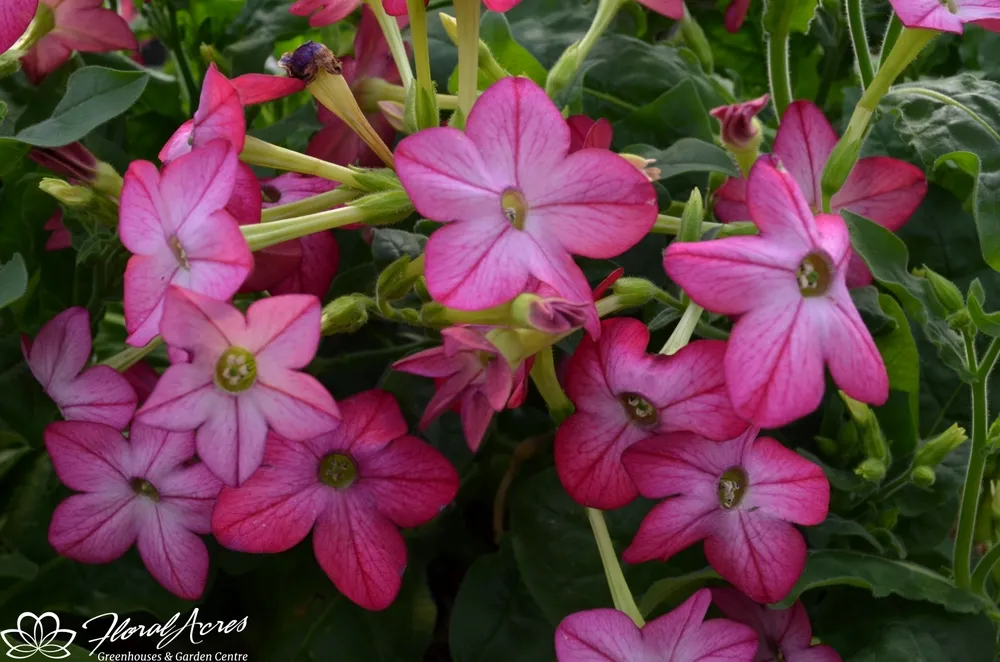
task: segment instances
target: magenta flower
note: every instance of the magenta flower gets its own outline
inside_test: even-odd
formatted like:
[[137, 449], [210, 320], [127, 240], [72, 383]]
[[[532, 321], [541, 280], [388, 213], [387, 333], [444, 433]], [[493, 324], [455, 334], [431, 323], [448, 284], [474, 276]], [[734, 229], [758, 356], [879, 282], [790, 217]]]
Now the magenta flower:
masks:
[[670, 244], [663, 263], [667, 272], [697, 303], [714, 312], [739, 316], [730, 338], [725, 358], [725, 374], [731, 400], [738, 414], [762, 427], [780, 427], [817, 409], [825, 390], [824, 364], [828, 366], [836, 384], [854, 399], [880, 406], [888, 397], [888, 379], [884, 363], [849, 294], [845, 283], [846, 267], [851, 254], [847, 228], [841, 217], [827, 214], [814, 216], [792, 176], [770, 157], [758, 160], [751, 172], [747, 189], [748, 213], [760, 230], [759, 236], [731, 237], [712, 241]]
[[151, 162], [134, 160], [125, 176], [122, 190], [119, 233], [123, 244], [132, 254], [125, 272], [124, 307], [129, 344], [142, 347], [158, 334], [167, 288], [175, 284], [218, 299], [228, 299], [237, 291], [249, 273], [252, 263], [251, 254], [235, 220], [225, 209], [233, 193], [238, 165], [237, 152], [226, 142], [217, 140], [191, 153], [178, 157], [159, 172]]
[[696, 662], [751, 662], [757, 649], [757, 636], [751, 628], [725, 619], [703, 620], [713, 599], [709, 589], [701, 589], [672, 611], [638, 628], [625, 613], [612, 609], [598, 609], [571, 614], [562, 621], [556, 630], [555, 645], [558, 662]]
[[93, 154], [78, 141], [58, 148], [34, 148], [28, 153], [28, 157], [36, 163], [74, 182], [85, 183], [92, 183], [97, 179], [99, 162]]
[[315, 378], [300, 371], [314, 358], [320, 339], [320, 306], [317, 298], [306, 295], [285, 295], [258, 300], [250, 306], [245, 317], [232, 305], [175, 286], [169, 288], [160, 332], [169, 346], [185, 350], [191, 357], [191, 363], [173, 363], [162, 375], [153, 393], [135, 416], [141, 422], [174, 431], [196, 430], [198, 455], [215, 475], [232, 487], [245, 482], [261, 464], [268, 427], [287, 439], [298, 441], [330, 432], [338, 425], [339, 413], [333, 398]]
[[745, 102], [713, 108], [709, 113], [719, 121], [722, 128], [721, 133], [722, 141], [725, 145], [740, 149], [747, 147], [750, 143], [760, 135], [760, 129], [754, 125], [753, 119], [768, 105], [770, 96], [766, 94], [755, 99]]
[[574, 153], [586, 148], [610, 149], [613, 138], [613, 130], [609, 120], [602, 118], [596, 121], [585, 115], [572, 115], [566, 120], [571, 132], [571, 142], [569, 152]]
[[196, 447], [191, 433], [174, 433], [133, 423], [127, 441], [117, 429], [96, 423], [54, 422], [45, 430], [45, 443], [60, 481], [80, 493], [62, 501], [53, 514], [49, 530], [49, 543], [62, 555], [83, 563], [106, 563], [118, 558], [135, 543], [146, 568], [163, 587], [184, 599], [197, 600], [204, 592], [209, 562], [208, 550], [199, 535], [210, 533], [211, 511], [222, 485], [202, 463], [193, 462]]
[[[372, 11], [365, 5], [354, 43], [354, 55], [341, 58], [344, 78], [350, 85], [356, 96], [360, 96], [360, 91], [365, 78], [381, 78], [391, 83], [399, 84], [401, 79], [382, 32]], [[317, 107], [318, 118], [323, 127], [311, 138], [306, 154], [342, 165], [352, 165], [356, 163], [364, 167], [382, 167], [382, 161], [352, 129], [320, 103]], [[392, 145], [397, 130], [381, 112], [364, 114], [372, 127], [387, 145]]]
[[155, 387], [159, 379], [159, 374], [150, 364], [145, 361], [140, 361], [127, 369], [122, 374], [134, 389], [140, 406], [148, 399]]
[[237, 91], [241, 104], [245, 106], [269, 102], [304, 90], [306, 86], [305, 81], [285, 76], [276, 76], [267, 74], [249, 73], [237, 77], [229, 81]]
[[347, 17], [362, 4], [362, 0], [298, 0], [289, 7], [289, 12], [294, 15], [304, 17], [309, 17], [309, 25], [314, 28], [320, 28], [330, 25]]
[[56, 210], [43, 226], [43, 229], [51, 233], [48, 238], [44, 247], [46, 251], [56, 251], [71, 247], [72, 243], [72, 234], [63, 222], [63, 213], [61, 208]]
[[89, 52], [106, 52], [120, 50], [137, 50], [138, 43], [128, 24], [116, 12], [103, 8], [103, 0], [41, 0], [42, 10], [52, 12], [53, 28], [32, 47], [20, 60], [28, 78], [36, 84], [67, 61], [74, 51]]
[[[533, 277], [547, 284], [571, 303], [591, 304], [591, 291], [586, 279], [572, 258], [573, 254], [602, 259], [614, 257], [636, 244], [650, 230], [656, 219], [656, 196], [651, 183], [627, 161], [607, 150], [585, 149], [569, 155], [571, 130], [545, 92], [529, 79], [510, 77], [497, 82], [482, 94], [469, 114], [465, 133], [446, 127], [428, 128], [400, 141], [394, 158], [400, 179], [420, 215], [448, 224], [431, 235], [426, 248], [425, 278], [432, 297], [444, 305], [463, 310], [485, 309], [507, 301], [523, 292]], [[595, 309], [591, 308], [587, 328], [594, 334], [600, 329]]]
[[9, 0], [0, 11], [0, 53], [6, 52], [21, 36], [27, 29], [37, 10], [38, 0]]
[[731, 1], [725, 13], [724, 24], [727, 31], [734, 34], [740, 30], [748, 12], [751, 0], [731, 0]]
[[[869, 219], [893, 231], [899, 229], [920, 205], [926, 193], [927, 183], [923, 171], [909, 163], [888, 157], [867, 157], [858, 161], [843, 187], [831, 200], [831, 211], [836, 214], [845, 209]], [[838, 140], [837, 135], [819, 108], [810, 101], [796, 101], [791, 104], [782, 119], [773, 146], [774, 153], [794, 179], [814, 213], [822, 212], [822, 194], [820, 182], [824, 166]], [[730, 179], [717, 191], [714, 212], [722, 222], [749, 220], [745, 179]], [[872, 283], [872, 277], [862, 259], [852, 250], [847, 275], [848, 287], [861, 287]]]
[[676, 433], [642, 440], [624, 452], [622, 462], [643, 497], [663, 500], [648, 513], [622, 559], [629, 563], [668, 558], [704, 538], [707, 562], [725, 579], [757, 602], [775, 602], [786, 596], [802, 572], [806, 558], [806, 542], [792, 524], [817, 525], [826, 518], [831, 490], [822, 469], [769, 437], [756, 438], [757, 429], [752, 428], [739, 437], [720, 443], [689, 433]]
[[129, 424], [136, 407], [136, 393], [123, 376], [109, 366], [97, 365], [84, 370], [91, 356], [92, 345], [89, 314], [85, 308], [73, 307], [64, 311], [43, 325], [34, 340], [22, 335], [22, 351], [27, 365], [46, 393], [57, 405], [63, 417], [69, 421], [83, 421], [107, 424], [120, 431]]
[[237, 154], [243, 149], [246, 136], [246, 126], [243, 108], [238, 91], [231, 81], [221, 74], [213, 62], [206, 73], [203, 83], [198, 107], [192, 120], [184, 122], [162, 148], [158, 156], [161, 162], [167, 163], [217, 139], [222, 139], [231, 144]]
[[904, 26], [911, 28], [920, 28], [961, 34], [966, 23], [975, 24], [994, 32], [1000, 32], [1000, 3], [996, 0], [950, 0], [943, 2], [924, 0], [891, 0], [891, 5]]
[[335, 432], [301, 442], [291, 442], [273, 434], [268, 437], [265, 461], [258, 472], [240, 489], [224, 489], [212, 517], [212, 531], [223, 546], [244, 552], [271, 553], [286, 551], [302, 541], [314, 527], [313, 546], [317, 560], [334, 584], [347, 598], [367, 609], [382, 610], [391, 604], [399, 590], [407, 556], [404, 540], [396, 527], [415, 527], [430, 521], [455, 497], [459, 484], [457, 473], [441, 453], [422, 440], [407, 434], [407, 427], [394, 398], [386, 392], [371, 389], [341, 402], [343, 422]]
[[772, 609], [754, 602], [736, 590], [725, 588], [712, 588], [712, 600], [728, 619], [750, 626], [757, 632], [760, 644], [754, 662], [841, 662], [841, 658], [832, 647], [825, 645], [812, 646], [812, 631], [808, 616], [801, 601], [796, 601], [791, 608], [780, 610]]
[[554, 443], [555, 464], [563, 485], [572, 498], [582, 505], [607, 510], [621, 507], [634, 500], [639, 494], [621, 462], [622, 451], [642, 439], [669, 432], [688, 431], [716, 440], [732, 439], [749, 425], [734, 412], [727, 396], [723, 370], [724, 342], [706, 340], [694, 342], [672, 356], [646, 353], [650, 333], [642, 322], [627, 317], [603, 321], [600, 341], [584, 337], [569, 362], [565, 379], [566, 393], [577, 409], [558, 429]]
[[470, 449], [477, 451], [492, 417], [507, 406], [514, 390], [514, 374], [506, 359], [484, 335], [470, 328], [456, 326], [442, 330], [443, 345], [408, 356], [394, 363], [393, 368], [402, 372], [433, 378], [437, 381], [437, 392], [428, 404], [420, 422], [421, 429], [425, 429], [432, 421], [459, 403], [463, 431]]

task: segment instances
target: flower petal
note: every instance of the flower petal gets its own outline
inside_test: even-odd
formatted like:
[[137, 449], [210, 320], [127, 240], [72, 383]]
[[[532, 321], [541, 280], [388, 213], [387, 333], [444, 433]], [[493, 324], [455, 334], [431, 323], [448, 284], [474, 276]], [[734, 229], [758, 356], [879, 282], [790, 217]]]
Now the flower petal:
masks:
[[6, 52], [26, 30], [36, 12], [38, 0], [13, 0], [4, 3], [0, 9], [0, 53]]
[[173, 432], [136, 422], [131, 427], [129, 433], [129, 445], [131, 449], [131, 461], [128, 468], [129, 475], [146, 478], [155, 485], [159, 479], [166, 476], [195, 455], [195, 446], [194, 435], [190, 432]]
[[198, 455], [210, 470], [228, 486], [235, 487], [245, 482], [259, 467], [263, 459], [268, 427], [264, 414], [253, 398], [240, 396], [236, 397], [220, 395], [214, 398], [214, 402], [206, 421], [196, 432], [196, 442]]
[[261, 370], [266, 371], [268, 367], [302, 369], [315, 357], [320, 340], [321, 320], [321, 310], [319, 301], [316, 297], [308, 295], [285, 295], [257, 300], [247, 310], [247, 326], [246, 347], [255, 357]]
[[836, 212], [843, 208], [877, 223], [893, 231], [897, 230], [907, 221], [923, 200], [928, 186], [923, 170], [907, 162], [886, 157], [870, 157], [858, 161], [840, 191], [831, 198], [831, 207]]
[[217, 139], [222, 139], [228, 142], [237, 153], [242, 150], [245, 142], [246, 128], [243, 109], [238, 91], [230, 81], [211, 63], [204, 77], [198, 108], [194, 116], [195, 123], [193, 147], [198, 148], [204, 146]]
[[256, 408], [270, 427], [279, 435], [295, 441], [308, 439], [331, 432], [338, 426], [340, 415], [338, 408], [332, 397], [319, 381], [310, 375], [292, 370], [279, 368], [259, 373], [258, 381], [246, 395], [247, 405]]
[[461, 401], [461, 409], [460, 413], [463, 432], [470, 450], [477, 451], [484, 437], [495, 412], [486, 396], [478, 390], [470, 390], [465, 392]]
[[891, 5], [905, 27], [912, 28], [920, 28], [961, 34], [963, 30], [963, 21], [960, 15], [953, 14], [949, 11], [947, 6], [935, 0], [891, 0]]
[[168, 368], [160, 378], [155, 389], [136, 415], [135, 420], [143, 424], [170, 430], [181, 431], [194, 430], [207, 420], [216, 404], [217, 399], [227, 397], [220, 394], [214, 384], [212, 372], [203, 365], [183, 363], [175, 363]]
[[636, 442], [647, 437], [649, 433], [619, 416], [612, 419], [582, 411], [578, 411], [564, 421], [557, 430], [554, 442], [554, 458], [559, 478], [569, 495], [581, 505], [604, 510], [619, 508], [631, 502], [639, 495], [621, 460], [622, 452]]
[[124, 309], [126, 321], [126, 329], [130, 334], [125, 342], [135, 347], [146, 346], [158, 333], [162, 320], [166, 294], [169, 287], [175, 280], [180, 266], [169, 250], [147, 255], [133, 255], [127, 263], [124, 278]]
[[615, 609], [595, 609], [569, 615], [561, 622], [556, 631], [555, 644], [558, 662], [630, 662], [644, 659], [644, 646], [640, 631], [627, 615]]
[[44, 431], [45, 446], [51, 458], [55, 471], [61, 482], [74, 490], [84, 492], [114, 492], [127, 495], [127, 490], [121, 490], [130, 477], [130, 448], [119, 430], [102, 424], [83, 422], [63, 422], [57, 421], [48, 425]]
[[746, 202], [746, 180], [741, 178], [728, 178], [725, 182], [714, 194], [713, 213], [718, 220], [725, 223], [737, 221], [751, 221], [750, 212]]
[[144, 564], [156, 580], [169, 591], [184, 599], [195, 600], [201, 597], [207, 580], [209, 557], [205, 543], [196, 535], [182, 526], [172, 512], [169, 504], [159, 505], [143, 504], [139, 527], [137, 547]]
[[239, 311], [228, 303], [175, 286], [169, 289], [165, 302], [163, 318], [160, 327], [160, 331], [168, 345], [191, 351], [200, 359], [202, 354], [213, 362], [226, 349], [243, 341], [246, 334], [246, 323]]
[[205, 145], [172, 161], [161, 170], [160, 192], [163, 200], [168, 202], [168, 212], [173, 220], [176, 232], [193, 219], [203, 221], [209, 215], [226, 207], [232, 195], [239, 163], [238, 153], [227, 141], [213, 140]]
[[691, 433], [684, 432], [653, 437], [636, 443], [623, 454], [623, 463], [631, 478], [642, 494], [649, 498], [662, 498], [678, 494], [685, 495], [704, 501], [707, 506], [718, 507], [717, 487], [719, 479], [727, 469], [740, 464], [745, 435], [729, 441], [715, 442]]
[[657, 559], [666, 560], [678, 552], [715, 533], [720, 517], [718, 503], [707, 503], [701, 499], [685, 496], [680, 496], [668, 499], [658, 504], [645, 516], [635, 537], [629, 546], [622, 554], [622, 560], [631, 564]]
[[820, 108], [810, 101], [801, 100], [791, 103], [780, 121], [779, 130], [774, 140], [773, 153], [779, 157], [781, 165], [789, 172], [800, 188], [808, 206], [818, 210], [822, 204], [822, 191], [820, 183], [824, 167], [838, 140], [836, 134]]
[[173, 217], [167, 212], [167, 204], [160, 195], [160, 173], [153, 164], [147, 161], [136, 160], [131, 163], [124, 177], [120, 201], [119, 226], [119, 235], [124, 246], [133, 254], [150, 255], [162, 250], [169, 236], [177, 232]]
[[801, 574], [806, 560], [806, 545], [801, 535], [791, 524], [739, 510], [726, 513], [718, 519], [718, 529], [705, 541], [705, 555], [710, 564], [720, 575], [753, 600], [763, 603], [778, 602], [787, 595]]
[[731, 662], [735, 660], [753, 660], [759, 646], [758, 635], [754, 630], [746, 626], [722, 619], [716, 619], [702, 623], [695, 636], [688, 639], [685, 649], [690, 659], [700, 662]]
[[57, 37], [67, 48], [84, 52], [106, 52], [118, 50], [138, 50], [138, 43], [128, 24], [118, 14], [95, 3], [64, 2], [54, 4], [55, 28], [51, 34]]
[[291, 77], [254, 73], [249, 73], [234, 78], [229, 81], [236, 90], [243, 106], [260, 104], [275, 100], [296, 93], [305, 89], [305, 82]]
[[684, 16], [684, 7], [683, 0], [641, 0], [640, 4], [655, 12], [672, 19], [679, 20]]
[[98, 365], [90, 368], [66, 385], [52, 386], [51, 393], [65, 420], [86, 421], [106, 424], [118, 430], [124, 429], [132, 418], [136, 410], [137, 398], [135, 390], [121, 373], [106, 365]]
[[44, 324], [30, 345], [23, 346], [25, 359], [33, 375], [47, 392], [54, 385], [67, 383], [76, 377], [86, 364], [90, 356], [92, 348], [88, 311], [80, 306], [67, 309]]
[[772, 155], [757, 160], [749, 174], [747, 188], [747, 204], [751, 218], [757, 226], [761, 235], [782, 248], [803, 255], [819, 245], [819, 238], [809, 201], [804, 195], [792, 173], [780, 165], [776, 165], [777, 158]]
[[271, 293], [276, 295], [301, 293], [315, 296], [321, 299], [325, 298], [339, 266], [339, 248], [332, 232], [321, 232], [309, 235], [300, 239], [301, 250], [302, 254], [298, 269], [291, 276], [270, 288]]
[[820, 524], [826, 517], [829, 508], [830, 488], [828, 480], [820, 467], [768, 437], [759, 437], [750, 449], [745, 466], [751, 486], [747, 493], [744, 504], [747, 509], [758, 509], [763, 515], [807, 526]]
[[212, 512], [223, 484], [203, 463], [199, 462], [171, 472], [159, 478], [154, 483], [161, 497], [161, 502], [169, 505], [175, 518], [185, 528], [197, 534], [211, 534], [211, 520]]
[[889, 382], [886, 367], [869, 331], [863, 322], [845, 286], [840, 284], [831, 298], [833, 306], [822, 311], [826, 337], [824, 356], [834, 380], [841, 389], [851, 397], [864, 402], [876, 405], [883, 405], [889, 396]]
[[49, 543], [59, 554], [84, 563], [107, 563], [123, 555], [135, 541], [138, 526], [134, 512], [137, 498], [123, 480], [117, 490], [73, 495], [59, 504], [53, 513], [48, 534]]
[[443, 347], [439, 346], [412, 354], [397, 361], [393, 365], [393, 369], [410, 374], [434, 378], [443, 378], [448, 377], [464, 369], [464, 361], [459, 357], [451, 356], [446, 353]]

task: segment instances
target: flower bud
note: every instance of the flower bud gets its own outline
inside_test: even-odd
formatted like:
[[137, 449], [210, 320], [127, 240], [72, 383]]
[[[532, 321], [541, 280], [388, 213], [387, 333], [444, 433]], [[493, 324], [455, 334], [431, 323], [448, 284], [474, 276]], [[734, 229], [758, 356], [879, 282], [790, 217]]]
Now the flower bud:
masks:
[[709, 113], [721, 122], [721, 137], [723, 145], [730, 151], [744, 151], [750, 149], [756, 151], [759, 147], [762, 140], [762, 126], [756, 116], [767, 106], [770, 96], [766, 94], [758, 98], [745, 102], [713, 108]]
[[824, 455], [829, 457], [837, 455], [838, 450], [838, 446], [836, 441], [827, 437], [817, 436], [815, 438], [817, 445]]
[[703, 198], [699, 189], [695, 188], [692, 191], [688, 201], [685, 206], [682, 216], [681, 228], [677, 236], [677, 241], [694, 242], [699, 240], [701, 236], [701, 224], [704, 214]]
[[846, 395], [842, 390], [837, 393], [846, 406], [852, 419], [863, 428], [869, 426], [875, 420], [874, 415], [870, 408], [865, 404], [854, 399]]
[[85, 186], [73, 185], [63, 180], [54, 178], [43, 178], [39, 184], [40, 189], [53, 197], [68, 208], [83, 208], [89, 206], [95, 197], [93, 191], [89, 188]]
[[987, 448], [995, 448], [1000, 445], [1000, 417], [998, 417], [991, 425], [987, 432], [986, 444]]
[[88, 183], [96, 178], [98, 161], [94, 155], [78, 141], [67, 145], [56, 148], [34, 148], [28, 153], [28, 157], [43, 167], [63, 177], [82, 183]]
[[870, 482], [877, 483], [883, 479], [886, 473], [887, 468], [884, 461], [874, 458], [868, 458], [863, 461], [855, 468], [854, 473], [860, 476], [865, 480]]
[[409, 256], [404, 254], [389, 265], [379, 274], [376, 286], [376, 295], [379, 301], [391, 301], [403, 298], [409, 291], [420, 274], [412, 275], [409, 269], [411, 260]]
[[965, 301], [960, 291], [954, 283], [924, 265], [921, 270], [914, 270], [914, 275], [921, 276], [927, 281], [934, 296], [948, 313], [956, 313], [965, 308]]
[[657, 289], [651, 282], [643, 278], [629, 277], [621, 277], [613, 285], [614, 294], [618, 296], [621, 300], [623, 307], [633, 307], [643, 305], [652, 299]]
[[347, 205], [363, 212], [365, 217], [364, 222], [369, 225], [378, 225], [394, 223], [404, 219], [414, 211], [413, 205], [405, 191], [399, 190], [397, 191], [385, 191], [366, 195], [347, 203]]
[[916, 485], [925, 488], [929, 488], [935, 483], [936, 475], [934, 469], [928, 466], [917, 466], [912, 471], [910, 477], [911, 481]]
[[936, 467], [949, 454], [968, 439], [966, 431], [957, 424], [953, 424], [941, 434], [927, 441], [917, 449], [914, 460], [916, 466]]
[[367, 307], [371, 300], [367, 297], [357, 294], [338, 297], [323, 308], [321, 318], [322, 332], [325, 336], [339, 333], [352, 333], [363, 327], [368, 321]]
[[405, 123], [404, 114], [405, 110], [403, 105], [395, 101], [379, 100], [377, 105], [383, 116], [396, 131], [403, 133], [409, 132]]
[[637, 155], [626, 153], [619, 153], [619, 155], [631, 164], [638, 170], [644, 174], [648, 180], [652, 182], [657, 181], [662, 178], [662, 174], [659, 168], [652, 167], [652, 164], [655, 163], [655, 159], [650, 159]]
[[515, 324], [542, 332], [556, 335], [567, 333], [584, 325], [590, 306], [583, 304], [576, 304], [561, 298], [545, 298], [528, 293], [517, 296], [512, 305], [512, 318]]

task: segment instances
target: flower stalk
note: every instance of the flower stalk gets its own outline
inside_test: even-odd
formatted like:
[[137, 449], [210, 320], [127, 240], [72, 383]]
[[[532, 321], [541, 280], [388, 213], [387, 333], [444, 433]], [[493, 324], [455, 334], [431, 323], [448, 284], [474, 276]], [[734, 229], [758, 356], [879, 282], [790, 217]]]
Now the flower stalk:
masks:
[[[360, 92], [362, 107], [370, 109], [379, 109], [378, 102], [389, 101], [404, 104], [406, 100], [406, 89], [399, 85], [392, 84], [380, 78], [367, 78], [361, 84]], [[442, 94], [436, 94], [438, 107], [444, 110], [456, 110], [458, 106], [458, 97], [454, 95]]]
[[537, 353], [530, 375], [539, 392], [542, 396], [549, 410], [550, 415], [557, 425], [561, 423], [574, 412], [575, 408], [573, 404], [566, 395], [560, 383], [555, 370], [553, 348], [549, 346]]
[[431, 73], [426, 10], [423, 0], [407, 0], [407, 7], [416, 68], [416, 79], [418, 86], [434, 94], [434, 86]]
[[593, 21], [582, 39], [567, 48], [550, 71], [546, 83], [546, 91], [553, 99], [569, 87], [581, 66], [594, 46], [610, 25], [619, 10], [624, 4], [624, 0], [599, 0], [598, 8]]
[[480, 0], [455, 0], [455, 8], [458, 36], [458, 87], [459, 111], [462, 117], [462, 124], [464, 127], [464, 118], [467, 118], [477, 97], [477, 90], [479, 63], [479, 56]]
[[[496, 60], [487, 44], [480, 39], [478, 43], [478, 65], [481, 73], [491, 82], [495, 82], [510, 75]], [[458, 25], [454, 18], [442, 12], [439, 15], [442, 25], [446, 33], [456, 46], [459, 44]]]
[[252, 252], [315, 233], [367, 221], [369, 216], [364, 210], [351, 206], [346, 206], [340, 208], [299, 217], [258, 224], [241, 226], [241, 230]]
[[101, 364], [106, 365], [120, 372], [124, 372], [150, 354], [163, 344], [163, 338], [157, 334], [152, 340], [142, 347], [129, 347], [101, 362]]
[[346, 203], [356, 199], [360, 194], [356, 191], [344, 188], [338, 188], [293, 202], [280, 205], [262, 210], [261, 221], [265, 223], [320, 212]]
[[898, 16], [893, 12], [889, 21], [883, 40], [878, 63], [876, 70], [881, 69], [884, 61], [892, 50], [902, 31], [904, 26]]
[[769, 33], [767, 39], [767, 47], [768, 69], [771, 96], [777, 117], [781, 118], [793, 99], [793, 94], [789, 68], [789, 47], [791, 12], [786, 10], [781, 15], [777, 29]]
[[704, 309], [691, 301], [687, 306], [680, 320], [669, 338], [661, 349], [659, 353], [665, 355], [673, 355], [689, 343], [698, 325]]
[[865, 28], [862, 4], [862, 0], [848, 0], [847, 5], [848, 26], [855, 51], [858, 68], [862, 83], [862, 89], [867, 89], [871, 84], [875, 74], [873, 66]]
[[596, 541], [615, 608], [629, 616], [638, 627], [642, 627], [645, 623], [628, 586], [617, 557], [602, 511], [587, 507], [587, 515]]
[[343, 184], [353, 188], [360, 188], [355, 172], [348, 168], [265, 142], [247, 134], [244, 147], [239, 158], [246, 163], [281, 170], [316, 176]]
[[395, 18], [386, 13], [381, 0], [365, 0], [367, 4], [374, 14], [386, 40], [391, 54], [396, 65], [404, 88], [408, 88], [412, 83], [414, 79], [398, 23]]

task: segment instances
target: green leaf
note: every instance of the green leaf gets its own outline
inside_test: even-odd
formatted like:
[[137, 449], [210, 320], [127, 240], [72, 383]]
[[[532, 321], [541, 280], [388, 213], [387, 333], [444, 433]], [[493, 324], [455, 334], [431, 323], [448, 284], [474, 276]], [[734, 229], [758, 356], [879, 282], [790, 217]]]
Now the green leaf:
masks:
[[790, 31], [806, 34], [816, 12], [818, 0], [767, 0], [763, 18], [763, 26], [768, 33], [783, 32], [781, 27], [785, 23]]
[[524, 76], [529, 78], [540, 86], [544, 86], [547, 75], [547, 71], [536, 58], [513, 38], [510, 27], [504, 13], [485, 12], [483, 16], [480, 27], [480, 39], [487, 44], [498, 63], [513, 76]]
[[1000, 337], [1000, 312], [986, 313], [983, 307], [985, 302], [985, 292], [980, 281], [976, 278], [970, 285], [967, 298], [967, 308], [974, 324], [979, 331], [993, 337]]
[[911, 600], [922, 600], [940, 605], [953, 612], [976, 613], [985, 610], [989, 604], [985, 599], [953, 586], [950, 580], [915, 563], [896, 561], [858, 552], [838, 550], [821, 550], [810, 553], [803, 574], [788, 596], [778, 604], [778, 608], [790, 607], [804, 592], [815, 588], [838, 585], [849, 585], [868, 589], [877, 598], [895, 594]]
[[888, 295], [880, 294], [879, 301], [881, 308], [896, 321], [896, 327], [892, 332], [875, 337], [875, 342], [886, 366], [890, 385], [890, 396], [887, 402], [874, 410], [884, 432], [890, 443], [894, 458], [904, 457], [915, 449], [919, 440], [920, 357], [909, 325], [902, 309], [895, 299]]
[[858, 522], [844, 518], [831, 513], [820, 525], [806, 528], [805, 532], [812, 547], [821, 548], [833, 547], [832, 539], [853, 538], [859, 538], [865, 541], [880, 554], [884, 552], [884, 548], [877, 538], [862, 525]]
[[449, 630], [450, 651], [454, 662], [550, 662], [554, 657], [554, 630], [528, 592], [521, 579], [509, 549], [505, 546], [500, 553], [480, 556], [466, 573], [455, 599]]
[[653, 101], [633, 111], [623, 118], [614, 123], [615, 135], [616, 140], [627, 143], [643, 143], [655, 145], [668, 145], [689, 136], [708, 142], [714, 138], [708, 112], [696, 93], [695, 83], [688, 79], [662, 94]]
[[655, 160], [651, 165], [660, 171], [660, 179], [666, 179], [680, 174], [692, 172], [718, 172], [737, 178], [740, 174], [732, 159], [724, 150], [709, 142], [695, 138], [682, 138], [663, 151], [643, 144], [627, 146], [623, 152]]
[[943, 316], [933, 306], [921, 282], [907, 271], [908, 251], [901, 239], [880, 225], [845, 210], [841, 212], [849, 227], [852, 245], [865, 261], [876, 280], [896, 295], [907, 315], [919, 323], [928, 339], [937, 347], [939, 356], [954, 371], [965, 380], [971, 377], [966, 364], [964, 346], [960, 336], [949, 327]]
[[0, 309], [4, 308], [23, 296], [27, 290], [28, 276], [24, 261], [19, 253], [15, 253], [9, 262], [0, 262]]
[[640, 613], [646, 618], [658, 608], [663, 609], [665, 605], [675, 606], [688, 597], [696, 590], [702, 587], [710, 580], [719, 579], [719, 575], [709, 566], [704, 569], [676, 577], [670, 577], [658, 580], [647, 589], [638, 602]]
[[896, 86], [884, 101], [896, 115], [896, 129], [912, 144], [935, 177], [965, 201], [975, 217], [983, 256], [993, 269], [1000, 271], [1000, 128], [1000, 84], [968, 74], [953, 77]]
[[373, 231], [374, 237], [372, 241], [372, 253], [375, 263], [380, 266], [393, 263], [403, 255], [407, 255], [412, 259], [419, 257], [427, 240], [424, 236], [401, 230], [389, 228], [375, 228]]
[[120, 71], [93, 66], [79, 69], [70, 76], [65, 95], [48, 119], [20, 131], [15, 137], [22, 142], [41, 147], [54, 147], [66, 145], [82, 138], [98, 126], [123, 113], [139, 99], [149, 79], [145, 73]]

